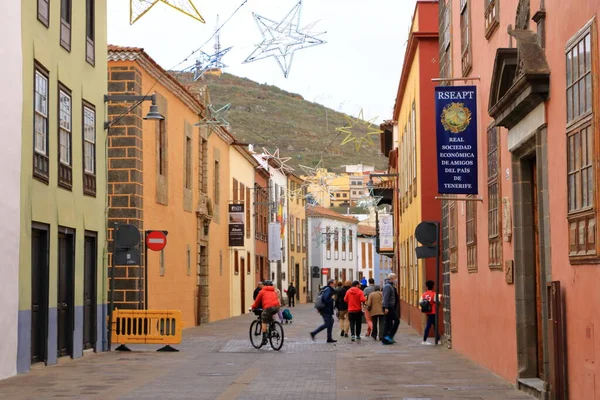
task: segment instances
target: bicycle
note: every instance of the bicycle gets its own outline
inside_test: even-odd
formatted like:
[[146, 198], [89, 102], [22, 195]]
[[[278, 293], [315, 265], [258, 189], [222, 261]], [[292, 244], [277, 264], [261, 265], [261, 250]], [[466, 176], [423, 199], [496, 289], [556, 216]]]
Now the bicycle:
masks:
[[[254, 310], [250, 309], [258, 318], [251, 323], [249, 332], [250, 342], [254, 348], [259, 349], [266, 344], [263, 340], [262, 331], [262, 323], [261, 319], [262, 309], [256, 309]], [[284, 341], [284, 332], [282, 324], [277, 321], [273, 320], [268, 324], [267, 338], [273, 350], [278, 351], [282, 348]]]

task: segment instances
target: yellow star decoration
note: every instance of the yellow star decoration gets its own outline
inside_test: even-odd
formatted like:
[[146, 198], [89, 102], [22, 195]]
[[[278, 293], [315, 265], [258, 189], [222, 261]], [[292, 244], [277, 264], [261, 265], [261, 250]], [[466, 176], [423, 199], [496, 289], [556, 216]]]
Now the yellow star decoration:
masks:
[[377, 126], [373, 126], [373, 122], [378, 118], [376, 117], [368, 121], [365, 121], [363, 115], [363, 109], [361, 109], [357, 119], [355, 119], [349, 116], [345, 115], [348, 124], [344, 127], [336, 128], [336, 131], [347, 134], [341, 144], [344, 145], [354, 141], [357, 153], [359, 151], [362, 145], [373, 145], [374, 143], [372, 136], [377, 136], [381, 134], [381, 130]]
[[132, 25], [148, 12], [150, 9], [158, 3], [163, 3], [182, 13], [203, 23], [205, 23], [205, 21], [192, 2], [192, 0], [130, 0], [130, 25]]

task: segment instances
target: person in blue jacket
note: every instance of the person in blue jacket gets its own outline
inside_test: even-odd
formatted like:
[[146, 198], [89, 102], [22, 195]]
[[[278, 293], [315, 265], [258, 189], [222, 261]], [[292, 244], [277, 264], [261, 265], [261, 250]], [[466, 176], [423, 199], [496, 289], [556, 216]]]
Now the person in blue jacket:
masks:
[[334, 321], [333, 317], [334, 309], [334, 301], [333, 296], [335, 292], [334, 289], [334, 279], [330, 279], [327, 283], [327, 287], [325, 287], [322, 299], [325, 306], [320, 312], [324, 322], [320, 327], [309, 333], [313, 341], [314, 341], [317, 334], [323, 330], [327, 329], [327, 343], [334, 343], [338, 341], [333, 339], [332, 334]]

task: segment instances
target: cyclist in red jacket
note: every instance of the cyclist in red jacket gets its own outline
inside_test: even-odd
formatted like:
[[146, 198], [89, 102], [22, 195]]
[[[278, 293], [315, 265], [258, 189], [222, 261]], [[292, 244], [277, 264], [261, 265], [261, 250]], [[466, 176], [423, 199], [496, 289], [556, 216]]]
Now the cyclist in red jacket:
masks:
[[278, 313], [281, 305], [277, 294], [274, 289], [272, 281], [264, 281], [264, 288], [260, 291], [251, 308], [254, 310], [263, 308], [261, 316], [261, 322], [263, 337], [263, 342], [266, 343], [267, 339], [267, 325], [273, 321], [273, 316]]

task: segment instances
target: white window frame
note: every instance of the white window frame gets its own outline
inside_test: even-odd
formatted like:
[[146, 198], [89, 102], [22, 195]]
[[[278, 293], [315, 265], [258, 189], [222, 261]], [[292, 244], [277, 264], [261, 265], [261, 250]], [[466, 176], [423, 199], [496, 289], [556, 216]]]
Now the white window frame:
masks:
[[36, 69], [35, 74], [35, 88], [34, 111], [35, 115], [34, 120], [35, 139], [34, 148], [35, 152], [48, 157], [48, 108], [49, 78]]
[[83, 121], [84, 157], [84, 168], [85, 172], [90, 174], [95, 175], [96, 171], [96, 114], [94, 109], [84, 105], [83, 110]]

